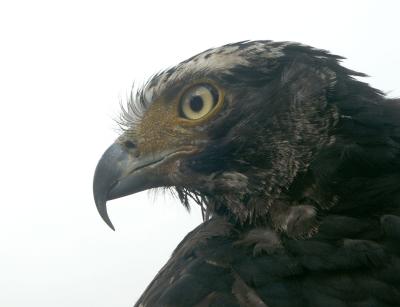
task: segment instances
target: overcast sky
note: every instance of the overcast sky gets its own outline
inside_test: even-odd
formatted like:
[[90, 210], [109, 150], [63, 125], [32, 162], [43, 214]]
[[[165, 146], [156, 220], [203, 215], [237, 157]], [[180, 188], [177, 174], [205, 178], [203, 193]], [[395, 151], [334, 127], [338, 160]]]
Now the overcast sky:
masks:
[[1, 200], [0, 231], [0, 306], [9, 307], [36, 306], [45, 307], [132, 306], [185, 234], [202, 221], [197, 207], [189, 215], [178, 202], [167, 195], [155, 195], [146, 192], [109, 202], [109, 212], [117, 232], [112, 232], [98, 216], [92, 197], [92, 179], [96, 164], [101, 155], [117, 136], [118, 128], [114, 120], [119, 114], [119, 101], [125, 101], [133, 82], [141, 83], [154, 73], [177, 63], [205, 49], [227, 43], [250, 39], [292, 40], [326, 49], [349, 58], [343, 63], [348, 67], [369, 74], [368, 82], [392, 96], [400, 96], [400, 55], [399, 22], [400, 1], [237, 1], [121, 1], [34, 1], [0, 1], [0, 166]]

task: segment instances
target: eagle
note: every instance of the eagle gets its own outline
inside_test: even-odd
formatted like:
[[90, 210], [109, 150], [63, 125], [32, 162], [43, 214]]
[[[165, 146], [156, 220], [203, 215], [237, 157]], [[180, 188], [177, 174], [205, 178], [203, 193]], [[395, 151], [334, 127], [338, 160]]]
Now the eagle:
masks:
[[207, 50], [153, 76], [139, 90], [134, 90], [120, 117], [122, 131], [114, 143], [105, 151], [95, 170], [93, 187], [95, 203], [103, 220], [113, 229], [107, 213], [107, 201], [157, 187], [171, 190], [186, 207], [197, 204], [201, 206], [204, 221], [185, 237], [136, 303], [135, 307], [301, 307], [379, 307], [400, 306], [400, 100], [388, 98], [386, 94], [359, 80], [366, 75], [341, 66], [341, 57], [324, 50], [293, 42], [257, 41], [242, 41]]

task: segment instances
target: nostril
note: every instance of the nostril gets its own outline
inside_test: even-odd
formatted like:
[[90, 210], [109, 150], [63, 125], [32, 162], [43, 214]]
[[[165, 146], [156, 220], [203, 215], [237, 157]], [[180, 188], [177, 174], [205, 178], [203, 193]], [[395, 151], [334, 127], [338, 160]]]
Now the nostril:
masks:
[[128, 149], [132, 149], [136, 148], [136, 145], [131, 141], [128, 140], [124, 142], [124, 144]]

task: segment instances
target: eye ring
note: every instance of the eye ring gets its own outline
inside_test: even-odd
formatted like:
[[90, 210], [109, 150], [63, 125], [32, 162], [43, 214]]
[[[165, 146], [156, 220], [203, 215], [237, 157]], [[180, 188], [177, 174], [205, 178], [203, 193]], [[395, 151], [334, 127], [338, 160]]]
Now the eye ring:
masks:
[[199, 83], [187, 89], [183, 94], [180, 100], [179, 105], [179, 116], [185, 120], [194, 121], [202, 120], [212, 113], [220, 103], [222, 96], [221, 91], [214, 86], [209, 83]]

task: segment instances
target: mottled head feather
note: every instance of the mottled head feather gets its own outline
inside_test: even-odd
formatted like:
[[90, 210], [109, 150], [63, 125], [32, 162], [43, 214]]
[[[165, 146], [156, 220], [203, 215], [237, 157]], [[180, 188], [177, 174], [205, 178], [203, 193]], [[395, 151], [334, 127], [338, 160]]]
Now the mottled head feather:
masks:
[[209, 49], [194, 56], [186, 60], [175, 66], [155, 74], [142, 86], [138, 88], [133, 86], [129, 97], [126, 106], [121, 105], [122, 110], [119, 123], [124, 127], [128, 128], [140, 120], [150, 104], [161, 95], [169, 88], [198, 79], [209, 74], [218, 74], [235, 75], [235, 68], [242, 67], [250, 67], [254, 66], [254, 59], [262, 59], [265, 61], [281, 57], [285, 55], [284, 50], [285, 47], [296, 43], [288, 42], [258, 41], [244, 41], [242, 42], [228, 44], [217, 48]]
[[[159, 72], [153, 75], [143, 86], [138, 89], [133, 88], [126, 106], [122, 108], [121, 117], [121, 122], [124, 127], [128, 127], [141, 118], [148, 107], [153, 101], [165, 93], [169, 88], [173, 88], [208, 75], [221, 75], [233, 82], [244, 78], [244, 81], [251, 81], [245, 78], [251, 78], [258, 82], [263, 81], [264, 74], [268, 72], [274, 65], [276, 59], [288, 57], [294, 51], [302, 51], [312, 54], [315, 59], [326, 60], [337, 60], [343, 58], [332, 54], [326, 51], [297, 43], [291, 42], [257, 41], [244, 41], [225, 45], [220, 47], [209, 49], [194, 56], [186, 60], [175, 66]], [[353, 74], [361, 76], [364, 75], [352, 71], [348, 71]], [[245, 75], [246, 68], [250, 71]], [[237, 74], [240, 72], [241, 76]]]
[[383, 100], [380, 92], [353, 78], [365, 75], [340, 66], [341, 57], [319, 49], [292, 42], [244, 41], [204, 51], [171, 68], [156, 74], [138, 90], [133, 90], [127, 105], [122, 111], [121, 120], [126, 129], [133, 128], [143, 117], [150, 105], [161, 98], [166, 101], [184, 87], [198, 80], [213, 80], [225, 89], [225, 106], [217, 117], [200, 129], [208, 135], [207, 146], [198, 154], [181, 162], [181, 167], [196, 178], [196, 184], [186, 185], [185, 179], [176, 185], [177, 193], [183, 204], [188, 208], [190, 199], [199, 204], [204, 210], [205, 219], [214, 213], [233, 216], [243, 222], [252, 222], [260, 218], [264, 223], [271, 208], [275, 203], [293, 203], [307, 207], [311, 204], [321, 212], [335, 206], [339, 199], [329, 182], [337, 175], [341, 162], [339, 158], [333, 158], [325, 169], [315, 168], [315, 161], [324, 160], [323, 151], [343, 141], [338, 133], [345, 119], [355, 117], [347, 111], [355, 104], [366, 106], [372, 101]]

